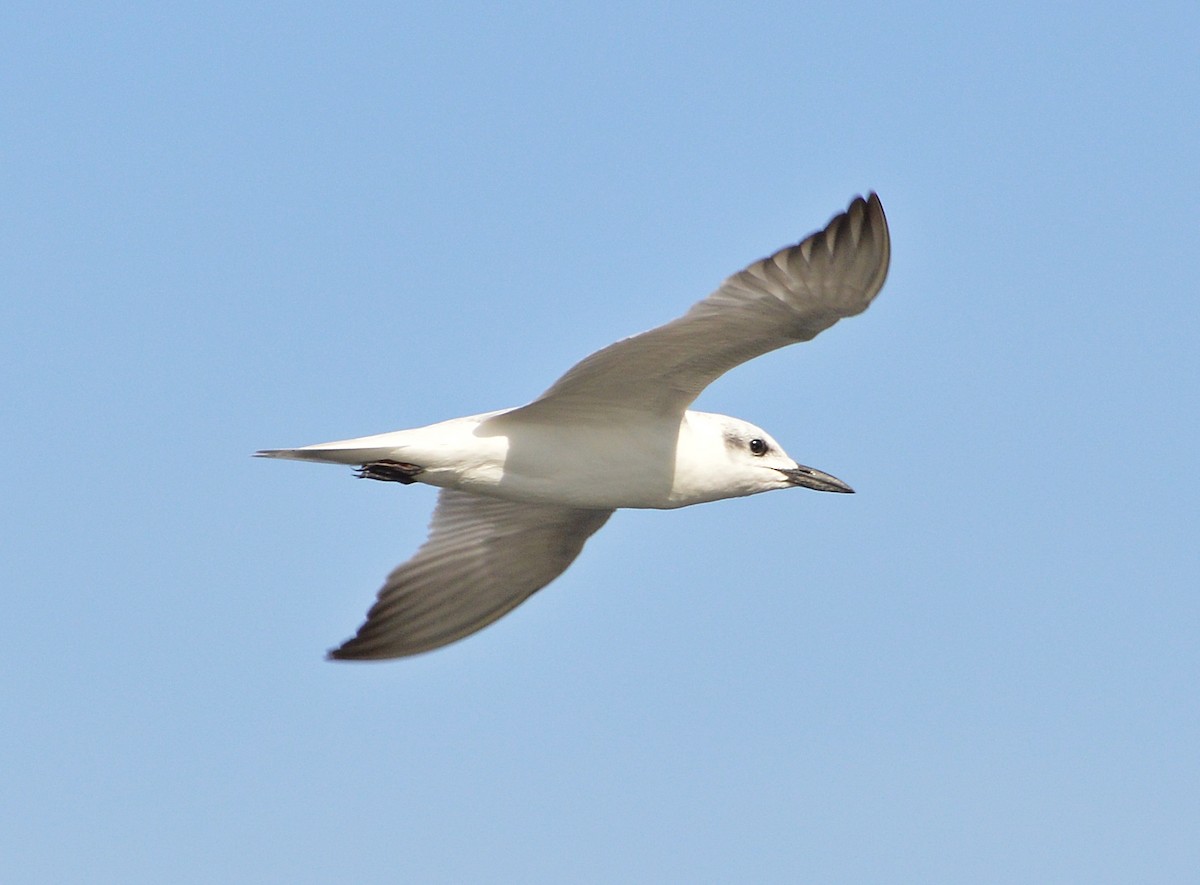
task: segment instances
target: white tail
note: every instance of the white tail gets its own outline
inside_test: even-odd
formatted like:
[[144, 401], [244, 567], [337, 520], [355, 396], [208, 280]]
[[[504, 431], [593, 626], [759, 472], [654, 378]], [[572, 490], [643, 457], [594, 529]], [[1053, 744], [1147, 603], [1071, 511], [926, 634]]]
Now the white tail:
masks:
[[289, 449], [262, 450], [255, 453], [255, 457], [262, 457], [350, 465], [361, 465], [369, 462], [396, 458], [397, 454], [407, 446], [401, 441], [406, 432], [400, 431], [346, 440], [336, 441]]

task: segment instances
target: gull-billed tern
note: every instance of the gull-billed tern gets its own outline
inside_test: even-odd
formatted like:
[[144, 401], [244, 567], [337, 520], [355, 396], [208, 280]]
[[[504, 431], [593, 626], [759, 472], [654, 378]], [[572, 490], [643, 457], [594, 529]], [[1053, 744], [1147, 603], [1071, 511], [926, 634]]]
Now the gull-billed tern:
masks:
[[829, 492], [852, 492], [842, 480], [795, 462], [769, 434], [744, 420], [687, 409], [704, 388], [732, 367], [785, 345], [808, 340], [841, 319], [864, 311], [885, 282], [891, 250], [887, 222], [878, 197], [857, 198], [822, 230], [745, 268], [675, 321], [608, 346], [579, 362], [531, 404], [406, 430], [297, 448], [260, 451], [259, 456], [356, 465], [360, 477], [404, 483], [422, 482], [441, 488], [426, 541], [412, 558], [392, 571], [357, 634], [329, 654], [335, 659], [388, 659], [429, 651], [466, 636], [492, 623], [560, 575], [617, 508], [668, 509], [797, 486]]

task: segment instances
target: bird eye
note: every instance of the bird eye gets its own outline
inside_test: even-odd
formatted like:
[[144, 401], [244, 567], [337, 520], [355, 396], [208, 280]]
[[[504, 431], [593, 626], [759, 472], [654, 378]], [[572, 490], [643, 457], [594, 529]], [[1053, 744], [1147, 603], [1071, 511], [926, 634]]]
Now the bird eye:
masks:
[[768, 449], [768, 446], [765, 441], [759, 438], [750, 439], [748, 446], [751, 453], [756, 456], [760, 456], [766, 453]]

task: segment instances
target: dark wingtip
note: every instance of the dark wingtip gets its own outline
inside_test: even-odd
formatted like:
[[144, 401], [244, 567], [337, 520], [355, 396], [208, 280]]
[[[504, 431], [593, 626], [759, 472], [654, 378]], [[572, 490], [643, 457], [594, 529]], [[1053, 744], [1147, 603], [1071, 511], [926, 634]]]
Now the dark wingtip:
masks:
[[349, 661], [369, 659], [374, 656], [367, 656], [362, 654], [360, 650], [356, 649], [356, 638], [352, 637], [336, 647], [330, 649], [326, 652], [325, 659], [329, 661]]
[[381, 662], [405, 656], [401, 653], [373, 650], [367, 645], [364, 649], [363, 644], [357, 642], [355, 637], [348, 640], [341, 645], [326, 652], [325, 660], [340, 662]]
[[880, 199], [876, 191], [868, 191], [867, 196], [855, 198], [848, 213], [861, 205], [861, 211], [867, 216], [863, 233], [877, 240], [878, 258], [877, 267], [869, 288], [873, 289], [872, 298], [882, 287], [887, 277], [890, 266], [891, 245], [889, 224]]
[[883, 208], [881, 200], [876, 192], [870, 190], [865, 201], [868, 209], [877, 214], [882, 222], [883, 229], [887, 230], [887, 224], [886, 215]]

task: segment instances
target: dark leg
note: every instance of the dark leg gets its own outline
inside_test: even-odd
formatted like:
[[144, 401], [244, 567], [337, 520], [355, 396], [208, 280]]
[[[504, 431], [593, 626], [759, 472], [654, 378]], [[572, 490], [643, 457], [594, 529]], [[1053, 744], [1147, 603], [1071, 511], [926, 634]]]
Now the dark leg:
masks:
[[404, 484], [411, 484], [415, 482], [418, 475], [423, 472], [424, 468], [414, 464], [389, 460], [383, 460], [363, 464], [356, 471], [356, 477], [385, 481], [392, 481]]

